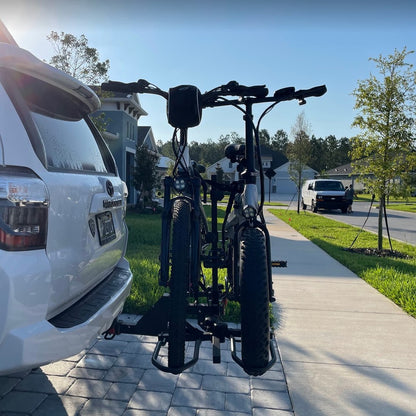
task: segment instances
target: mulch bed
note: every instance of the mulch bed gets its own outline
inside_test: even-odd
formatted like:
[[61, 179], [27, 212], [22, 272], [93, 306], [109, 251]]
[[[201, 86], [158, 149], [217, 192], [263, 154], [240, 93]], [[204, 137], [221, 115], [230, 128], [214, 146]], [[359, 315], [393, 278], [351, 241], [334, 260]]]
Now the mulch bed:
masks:
[[358, 254], [362, 254], [371, 256], [384, 257], [388, 257], [404, 259], [411, 259], [412, 257], [406, 254], [393, 250], [394, 251], [387, 249], [380, 250], [373, 248], [347, 248], [344, 250]]

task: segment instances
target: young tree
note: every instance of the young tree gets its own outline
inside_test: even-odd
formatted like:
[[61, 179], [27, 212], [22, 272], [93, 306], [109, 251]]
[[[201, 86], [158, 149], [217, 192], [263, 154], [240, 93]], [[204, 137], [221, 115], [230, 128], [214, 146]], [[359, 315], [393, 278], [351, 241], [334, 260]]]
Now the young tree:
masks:
[[54, 49], [55, 54], [49, 61], [50, 64], [89, 85], [95, 84], [108, 79], [107, 73], [110, 65], [108, 60], [100, 61], [98, 50], [88, 46], [88, 40], [83, 34], [78, 38], [74, 35], [62, 32], [59, 35], [56, 31], [52, 31], [47, 37]]
[[136, 164], [133, 175], [134, 185], [139, 192], [137, 203], [137, 206], [141, 208], [145, 207], [147, 203], [151, 200], [153, 190], [161, 180], [157, 171], [157, 164], [159, 160], [159, 156], [143, 146], [137, 146], [135, 158]]
[[289, 168], [289, 174], [297, 185], [298, 195], [297, 208], [297, 212], [300, 213], [300, 207], [301, 189], [303, 181], [302, 175], [309, 161], [311, 153], [311, 145], [309, 137], [310, 126], [309, 125], [305, 118], [304, 112], [302, 112], [297, 118], [292, 130], [293, 142], [289, 142], [287, 149], [287, 155], [290, 163]]
[[273, 151], [278, 151], [285, 155], [286, 155], [287, 151], [287, 147], [289, 142], [289, 139], [287, 134], [284, 130], [280, 129], [276, 131], [276, 133], [272, 136], [271, 141], [271, 146]]
[[328, 165], [327, 148], [325, 140], [321, 138], [316, 138], [313, 134], [310, 140], [311, 149], [309, 164], [310, 167], [322, 174], [328, 169]]
[[400, 192], [394, 179], [400, 178], [404, 181], [408, 180], [412, 170], [416, 168], [415, 140], [414, 136], [415, 128], [416, 91], [415, 87], [416, 75], [412, 65], [404, 61], [412, 52], [405, 48], [401, 51], [395, 50], [393, 54], [386, 57], [370, 58], [375, 63], [379, 73], [379, 77], [372, 75], [366, 80], [358, 81], [358, 86], [353, 93], [356, 99], [355, 108], [359, 111], [352, 125], [361, 129], [361, 133], [352, 139], [352, 147], [351, 154], [354, 173], [360, 174], [360, 181], [379, 199], [378, 238], [378, 249], [382, 250], [383, 240], [382, 236], [383, 226], [383, 216], [386, 196]]
[[267, 129], [261, 129], [259, 132], [259, 139], [260, 145], [265, 146], [270, 146], [271, 140], [270, 135]]

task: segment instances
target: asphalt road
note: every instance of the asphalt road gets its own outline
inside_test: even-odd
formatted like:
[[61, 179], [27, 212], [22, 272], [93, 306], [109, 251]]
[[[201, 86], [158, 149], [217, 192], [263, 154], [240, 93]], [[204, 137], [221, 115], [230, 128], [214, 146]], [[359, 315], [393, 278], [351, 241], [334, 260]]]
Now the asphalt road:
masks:
[[[415, 245], [416, 245], [416, 215], [412, 213], [392, 210], [387, 209], [387, 217], [391, 238]], [[370, 203], [366, 202], [353, 202], [353, 214], [342, 214], [340, 210], [328, 211], [319, 211], [319, 215], [324, 215], [329, 218], [339, 221], [361, 228], [366, 220], [370, 207]], [[373, 206], [370, 211], [369, 217], [364, 228], [364, 230], [376, 233], [378, 232], [378, 209]], [[384, 220], [383, 221], [383, 233], [387, 238], [387, 232]]]
[[[416, 214], [412, 213], [387, 209], [388, 222], [391, 238], [411, 244], [416, 246]], [[332, 210], [328, 211], [322, 210], [318, 211], [318, 215], [323, 215], [329, 218], [339, 221], [361, 228], [366, 220], [370, 207], [370, 202], [353, 202], [353, 214], [342, 214], [340, 210]], [[367, 231], [378, 233], [378, 209], [373, 206], [378, 204], [376, 201], [371, 209], [369, 217], [364, 228]], [[289, 209], [297, 209], [297, 195], [282, 195], [273, 197], [273, 201], [288, 204]], [[383, 218], [383, 233], [387, 238], [387, 233], [385, 223]]]

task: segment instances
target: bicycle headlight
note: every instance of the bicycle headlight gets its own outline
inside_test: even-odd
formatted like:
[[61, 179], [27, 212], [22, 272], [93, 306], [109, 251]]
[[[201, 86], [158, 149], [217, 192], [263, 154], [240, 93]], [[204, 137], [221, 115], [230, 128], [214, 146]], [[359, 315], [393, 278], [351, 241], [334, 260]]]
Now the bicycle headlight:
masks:
[[180, 178], [175, 178], [174, 181], [173, 185], [176, 191], [181, 192], [185, 189], [186, 184], [184, 178], [182, 178], [178, 177]]
[[253, 219], [256, 217], [257, 213], [256, 209], [253, 207], [248, 205], [243, 208], [243, 214], [246, 219]]

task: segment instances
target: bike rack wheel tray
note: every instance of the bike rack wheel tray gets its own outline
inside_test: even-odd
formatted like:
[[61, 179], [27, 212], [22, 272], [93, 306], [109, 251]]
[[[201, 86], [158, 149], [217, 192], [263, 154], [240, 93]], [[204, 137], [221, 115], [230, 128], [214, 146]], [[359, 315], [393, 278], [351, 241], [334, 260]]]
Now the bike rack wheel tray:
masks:
[[146, 314], [141, 317], [137, 315], [121, 315], [115, 320], [110, 328], [103, 333], [105, 339], [112, 339], [117, 335], [124, 333], [131, 334], [153, 336], [157, 336], [158, 340], [151, 359], [153, 365], [160, 370], [166, 372], [174, 374], [178, 374], [196, 364], [199, 358], [199, 352], [202, 341], [210, 341], [212, 344], [212, 350], [213, 364], [221, 363], [221, 353], [220, 344], [225, 342], [226, 339], [230, 339], [231, 355], [233, 359], [247, 374], [257, 376], [261, 375], [271, 368], [276, 361], [277, 355], [274, 343], [274, 335], [272, 329], [270, 332], [270, 359], [266, 366], [261, 368], [250, 368], [245, 365], [243, 361], [237, 354], [236, 344], [241, 342], [241, 330], [237, 328], [230, 328], [227, 323], [217, 321], [211, 316], [207, 318], [205, 312], [211, 311], [214, 307], [202, 304], [194, 305], [189, 305], [188, 313], [199, 316], [198, 324], [202, 329], [198, 328], [186, 320], [185, 342], [195, 342], [194, 348], [193, 357], [181, 367], [175, 368], [162, 364], [160, 357], [160, 353], [163, 346], [169, 342], [168, 320], [170, 303], [170, 296], [166, 292]]

